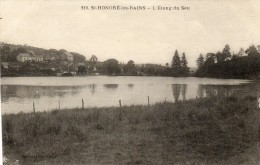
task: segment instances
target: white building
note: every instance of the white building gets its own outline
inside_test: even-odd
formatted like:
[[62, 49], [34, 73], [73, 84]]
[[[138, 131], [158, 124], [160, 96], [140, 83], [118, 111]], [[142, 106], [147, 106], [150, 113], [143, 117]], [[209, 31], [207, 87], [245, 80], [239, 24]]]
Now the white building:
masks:
[[66, 54], [66, 59], [71, 62], [73, 61], [73, 55], [69, 52], [64, 52], [65, 56]]
[[28, 53], [19, 53], [17, 57], [17, 60], [21, 62], [31, 61], [35, 61], [38, 62], [43, 61], [43, 57], [41, 56], [37, 56], [31, 53], [30, 54]]

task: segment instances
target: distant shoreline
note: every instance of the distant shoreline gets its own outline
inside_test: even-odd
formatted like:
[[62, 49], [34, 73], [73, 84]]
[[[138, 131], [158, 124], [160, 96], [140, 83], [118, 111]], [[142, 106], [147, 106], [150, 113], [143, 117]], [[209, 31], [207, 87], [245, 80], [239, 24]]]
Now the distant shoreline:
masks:
[[164, 77], [181, 78], [186, 78], [190, 77], [201, 78], [207, 78], [224, 79], [236, 79], [240, 80], [238, 79], [245, 80], [260, 80], [260, 77], [243, 78], [237, 78], [229, 77], [231, 78], [223, 77], [204, 77], [188, 76], [182, 76], [184, 77], [180, 76], [176, 77], [171, 76], [167, 76], [151, 75], [140, 76], [136, 75], [108, 75], [104, 74], [96, 75], [91, 75], [87, 74], [89, 75], [84, 75], [68, 76], [64, 76], [48, 75], [27, 75], [11, 76], [1, 76], [1, 78], [14, 77], [80, 77], [97, 76], [101, 76], [118, 77], [129, 77], [127, 76], [132, 77]]

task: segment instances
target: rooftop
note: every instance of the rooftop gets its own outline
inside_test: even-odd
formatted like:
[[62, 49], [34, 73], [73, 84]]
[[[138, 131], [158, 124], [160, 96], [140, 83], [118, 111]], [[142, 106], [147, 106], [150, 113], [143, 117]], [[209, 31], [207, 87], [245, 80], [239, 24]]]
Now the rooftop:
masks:
[[70, 56], [74, 56], [69, 52], [64, 52], [65, 55]]

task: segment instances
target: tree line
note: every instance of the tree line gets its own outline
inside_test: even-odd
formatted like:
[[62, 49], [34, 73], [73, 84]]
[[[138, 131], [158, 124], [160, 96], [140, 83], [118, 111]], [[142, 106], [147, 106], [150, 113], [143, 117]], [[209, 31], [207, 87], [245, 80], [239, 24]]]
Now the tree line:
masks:
[[[125, 64], [120, 62], [116, 59], [112, 58], [107, 60], [103, 62], [93, 61], [86, 61], [85, 56], [74, 52], [70, 52], [74, 57], [74, 61], [83, 62], [89, 67], [81, 66], [78, 68], [78, 72], [86, 73], [86, 70], [91, 71], [95, 71], [96, 67], [98, 72], [102, 74], [113, 75], [127, 75], [131, 76], [142, 75], [159, 76], [182, 77], [190, 76], [201, 77], [228, 78], [252, 78], [259, 77], [260, 73], [260, 44], [257, 48], [253, 45], [249, 46], [245, 51], [242, 47], [237, 53], [231, 53], [230, 47], [228, 44], [224, 46], [223, 50], [216, 53], [206, 53], [206, 55], [200, 54], [196, 61], [198, 67], [197, 71], [193, 74], [190, 73], [190, 68], [189, 68], [185, 52], [179, 53], [179, 51], [175, 50], [170, 63], [166, 63], [165, 65], [151, 64], [136, 65], [134, 61], [130, 60]], [[17, 61], [16, 58], [19, 53], [27, 53], [27, 49], [32, 50], [37, 54], [44, 55], [55, 56], [57, 61], [50, 64], [60, 66], [59, 62], [62, 56], [63, 52], [67, 51], [63, 49], [58, 50], [54, 49], [49, 49], [49, 50], [27, 46], [20, 46], [7, 44], [3, 44], [0, 51], [1, 59], [2, 62], [13, 62]], [[31, 68], [32, 66], [28, 64], [24, 64], [24, 68]], [[21, 67], [21, 73], [23, 70]]]
[[172, 59], [172, 61], [171, 66], [172, 66], [170, 74], [173, 76], [188, 76], [189, 74], [189, 70], [190, 70], [188, 66], [188, 63], [186, 57], [185, 52], [182, 53], [182, 57], [180, 59], [178, 52], [178, 50], [176, 50]]
[[238, 53], [233, 53], [232, 55], [230, 51], [230, 47], [227, 43], [223, 49], [222, 51], [218, 51], [217, 53], [207, 53], [205, 57], [201, 54], [199, 56], [196, 61], [198, 68], [194, 76], [203, 77], [226, 78], [257, 78], [260, 74], [260, 47], [259, 45], [257, 49], [254, 45], [248, 46], [250, 47], [245, 50], [241, 48]]
[[163, 76], [167, 76], [180, 77], [189, 76], [190, 70], [188, 66], [188, 62], [187, 61], [185, 52], [183, 52], [181, 58], [179, 55], [178, 50], [176, 50], [173, 56], [170, 67], [168, 62], [165, 66], [154, 64], [144, 64], [140, 66], [136, 65], [135, 64], [133, 60], [128, 61], [127, 64], [124, 64], [120, 66], [119, 62], [115, 59], [111, 59], [107, 60], [104, 62], [107, 73], [112, 74], [112, 73], [117, 74], [119, 74], [123, 72], [124, 75], [142, 75]]

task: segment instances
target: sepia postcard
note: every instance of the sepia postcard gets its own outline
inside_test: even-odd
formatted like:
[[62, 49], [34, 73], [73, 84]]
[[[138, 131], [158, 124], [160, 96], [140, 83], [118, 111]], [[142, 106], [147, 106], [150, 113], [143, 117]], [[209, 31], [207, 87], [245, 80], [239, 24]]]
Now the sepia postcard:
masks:
[[260, 165], [260, 0], [87, 0], [0, 0], [1, 115], [0, 164], [7, 165]]

